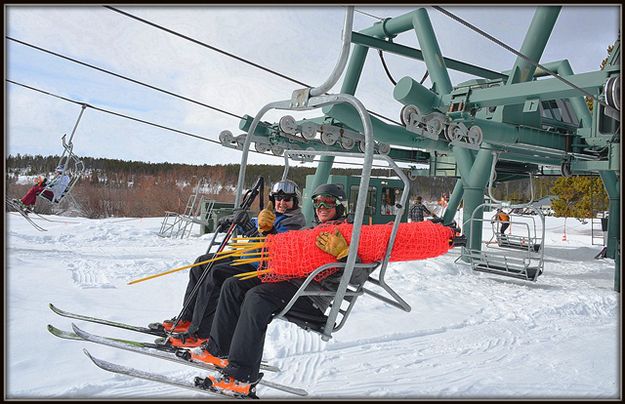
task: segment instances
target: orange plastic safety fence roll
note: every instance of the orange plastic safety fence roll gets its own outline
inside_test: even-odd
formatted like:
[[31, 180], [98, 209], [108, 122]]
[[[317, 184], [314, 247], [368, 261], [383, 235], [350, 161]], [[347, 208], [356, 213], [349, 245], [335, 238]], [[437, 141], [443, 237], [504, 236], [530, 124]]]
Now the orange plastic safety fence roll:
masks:
[[[269, 268], [271, 272], [258, 275], [263, 282], [276, 282], [288, 279], [305, 277], [320, 266], [336, 261], [335, 257], [319, 249], [315, 244], [317, 236], [322, 232], [328, 232], [332, 233], [337, 229], [350, 244], [354, 225], [345, 223], [338, 225], [318, 226], [312, 229], [293, 231], [267, 236], [265, 246], [269, 259], [262, 267]], [[450, 241], [454, 235], [453, 230], [440, 224], [424, 221], [425, 222], [400, 223], [389, 261], [407, 261], [424, 259], [436, 257], [445, 253], [451, 248]], [[383, 225], [362, 225], [358, 253], [360, 262], [369, 263], [382, 260], [387, 248], [392, 228], [391, 224]], [[315, 277], [315, 281], [320, 281], [338, 270], [337, 268], [324, 271]]]

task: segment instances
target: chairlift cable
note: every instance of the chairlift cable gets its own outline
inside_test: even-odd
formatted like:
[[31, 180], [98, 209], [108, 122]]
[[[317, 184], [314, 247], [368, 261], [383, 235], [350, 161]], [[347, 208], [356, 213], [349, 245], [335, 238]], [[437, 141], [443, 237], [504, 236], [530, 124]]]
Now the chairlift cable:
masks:
[[7, 39], [32, 48], [73, 62], [99, 71], [149, 88], [161, 92], [211, 109], [234, 117], [239, 119], [243, 119], [243, 117], [213, 106], [174, 93], [128, 77], [81, 61], [34, 45], [5, 35]]
[[380, 17], [379, 17], [372, 14], [367, 13], [357, 9], [354, 9], [355, 12], [371, 17], [377, 19], [381, 21], [385, 19]]
[[65, 101], [80, 105], [84, 105], [95, 110], [143, 123], [163, 129], [168, 130], [217, 144], [222, 145], [219, 141], [207, 138], [187, 132], [171, 128], [144, 120], [102, 108], [82, 102], [74, 100], [39, 89], [8, 79], [6, 79], [7, 82], [30, 89], [31, 90], [55, 97]]
[[[8, 82], [31, 90], [37, 92], [57, 98], [62, 100], [68, 102], [87, 107], [102, 112], [141, 123], [177, 133], [220, 145], [222, 145], [221, 142], [200, 136], [192, 133], [169, 127], [120, 113], [95, 106], [87, 103], [74, 100], [43, 90], [21, 83], [8, 79], [4, 79]], [[283, 157], [274, 155], [275, 154], [262, 153], [255, 150], [250, 150], [251, 152], [263, 155], [265, 156], [276, 157], [283, 159]], [[336, 161], [336, 164], [340, 164], [362, 166], [362, 164], [356, 163]], [[387, 168], [386, 166], [376, 165], [371, 165], [374, 167]], [[314, 159], [310, 162], [319, 162], [319, 159]]]
[[[162, 30], [173, 35], [180, 37], [199, 45], [210, 49], [262, 70], [280, 77], [307, 88], [314, 88], [312, 86], [269, 68], [263, 66], [236, 55], [200, 41], [160, 25], [144, 19], [110, 6], [102, 6], [104, 7], [128, 17]], [[384, 119], [398, 125], [402, 125], [398, 122], [373, 111], [367, 110], [370, 114]]]
[[612, 108], [595, 96], [565, 79], [561, 76], [529, 58], [506, 44], [455, 15], [439, 6], [431, 6], [435, 9], [487, 38], [526, 61], [539, 68], [571, 87], [583, 93], [584, 95], [593, 99], [606, 108]]
[[170, 29], [131, 14], [114, 7], [104, 5], [103, 7], [111, 10], [141, 22], [162, 30], [173, 35], [177, 36], [225, 55], [265, 71], [276, 75], [305, 87], [311, 87], [311, 86], [302, 82], [263, 66], [245, 59], [236, 55], [205, 43]]

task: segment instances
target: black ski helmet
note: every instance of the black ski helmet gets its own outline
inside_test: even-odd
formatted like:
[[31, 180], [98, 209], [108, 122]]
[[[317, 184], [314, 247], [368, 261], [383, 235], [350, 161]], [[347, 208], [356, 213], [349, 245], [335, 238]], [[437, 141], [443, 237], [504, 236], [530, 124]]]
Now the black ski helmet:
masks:
[[294, 181], [288, 180], [282, 180], [274, 183], [269, 194], [269, 199], [275, 206], [275, 200], [274, 196], [279, 194], [286, 195], [293, 197], [294, 202], [293, 209], [296, 209], [301, 198], [301, 194], [298, 185]]
[[334, 196], [340, 202], [344, 201], [346, 197], [344, 190], [336, 184], [321, 184], [315, 189], [312, 195], [312, 199], [320, 195], [325, 195]]
[[[336, 213], [335, 219], [345, 216], [346, 212], [346, 208], [341, 202], [345, 201], [346, 197], [344, 190], [336, 184], [321, 184], [315, 188], [311, 198], [313, 200], [318, 196], [325, 195], [337, 198]], [[314, 213], [315, 219], [318, 219], [316, 212]]]

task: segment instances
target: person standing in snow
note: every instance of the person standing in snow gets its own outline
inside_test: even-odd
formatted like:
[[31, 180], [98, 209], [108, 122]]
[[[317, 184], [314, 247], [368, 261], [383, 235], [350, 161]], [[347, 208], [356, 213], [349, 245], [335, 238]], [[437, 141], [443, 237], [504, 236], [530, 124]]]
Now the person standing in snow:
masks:
[[[183, 302], [191, 300], [174, 331], [176, 334], [168, 337], [166, 343], [178, 347], [196, 347], [205, 341], [210, 331], [221, 288], [224, 281], [234, 274], [256, 270], [258, 264], [251, 264], [235, 266], [230, 265], [232, 260], [226, 259], [214, 264], [193, 297], [191, 294], [205, 269], [211, 263], [193, 267], [190, 272]], [[289, 179], [275, 183], [271, 188], [268, 206], [259, 213], [256, 223], [248, 218], [226, 218], [224, 225], [230, 225], [233, 221], [238, 222], [243, 229], [253, 229], [264, 235], [282, 233], [287, 231], [300, 229], [305, 226], [305, 218], [299, 205], [301, 197], [298, 185]], [[162, 329], [170, 333], [176, 320], [174, 318], [160, 323], [153, 323], [148, 326], [153, 329]], [[210, 253], [198, 257], [194, 263], [202, 262], [212, 258], [214, 254]], [[245, 231], [248, 236], [255, 235]]]
[[[244, 280], [232, 278], [224, 282], [208, 341], [198, 348], [190, 350], [190, 357], [195, 360], [205, 362], [221, 368], [221, 376], [208, 376], [211, 386], [227, 394], [252, 395], [259, 378], [259, 372], [264, 346], [266, 330], [274, 315], [283, 310], [305, 280], [301, 278], [271, 283], [262, 283], [259, 278]], [[321, 184], [312, 194], [316, 225], [339, 224], [347, 221], [345, 208], [342, 203], [345, 199], [345, 192], [335, 184]], [[334, 232], [321, 232], [316, 239], [316, 247], [336, 257], [337, 261], [346, 261], [349, 245], [338, 230]], [[304, 296], [296, 301], [291, 310], [317, 316], [323, 315], [331, 302], [333, 296]], [[340, 270], [319, 282], [313, 281], [308, 286], [307, 290], [336, 291], [344, 271]], [[354, 270], [350, 283], [363, 284], [372, 270]]]

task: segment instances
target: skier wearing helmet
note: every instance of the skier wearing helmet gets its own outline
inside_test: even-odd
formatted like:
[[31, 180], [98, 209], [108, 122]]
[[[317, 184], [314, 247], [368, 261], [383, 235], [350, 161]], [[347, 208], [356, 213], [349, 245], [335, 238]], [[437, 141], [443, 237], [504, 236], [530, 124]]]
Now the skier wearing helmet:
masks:
[[[186, 304], [191, 298], [174, 331], [176, 333], [167, 339], [166, 343], [178, 347], [192, 347], [200, 345], [208, 337], [223, 282], [234, 274], [250, 271], [257, 269], [257, 264], [234, 266], [230, 265], [231, 261], [226, 259], [216, 263], [212, 267], [194, 296], [191, 294], [208, 264], [193, 267], [190, 272], [183, 302]], [[248, 215], [231, 215], [222, 223], [228, 226], [233, 222], [237, 223], [247, 236], [262, 234], [276, 234], [299, 229], [305, 226], [305, 218], [299, 205], [301, 197], [300, 191], [296, 183], [290, 180], [283, 180], [273, 184], [269, 196], [269, 205], [259, 213], [257, 220], [249, 219]], [[177, 318], [161, 322], [149, 324], [150, 328], [171, 331]], [[210, 253], [198, 257], [194, 263], [202, 262], [212, 258], [214, 254]]]
[[[264, 283], [258, 278], [242, 280], [233, 277], [224, 282], [208, 340], [199, 347], [189, 351], [187, 358], [208, 363], [221, 369], [221, 376], [209, 376], [202, 382], [225, 394], [251, 397], [255, 397], [255, 386], [260, 379], [259, 371], [264, 347], [265, 335], [268, 325], [276, 314], [283, 310], [302, 284], [303, 278], [286, 280], [278, 282]], [[315, 221], [318, 226], [343, 223], [347, 220], [344, 206], [345, 194], [342, 188], [334, 184], [323, 184], [316, 188], [311, 196], [315, 212]], [[321, 232], [316, 240], [316, 247], [336, 257], [337, 261], [344, 261], [348, 253], [349, 245], [340, 233], [336, 232]], [[333, 296], [304, 296], [296, 300], [290, 312], [302, 313], [307, 316], [321, 317], [329, 306]], [[319, 282], [313, 280], [305, 291], [337, 291], [343, 271], [336, 268], [326, 270], [335, 272]], [[371, 270], [360, 269], [354, 272], [349, 283], [358, 284], [365, 282]]]

